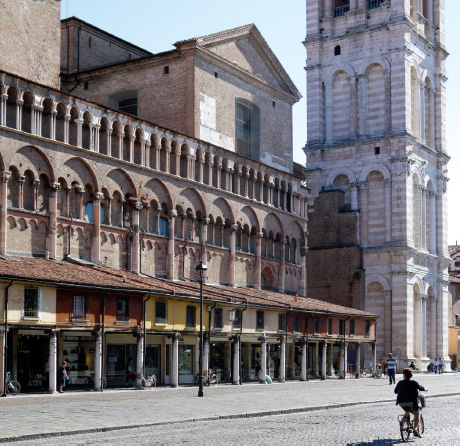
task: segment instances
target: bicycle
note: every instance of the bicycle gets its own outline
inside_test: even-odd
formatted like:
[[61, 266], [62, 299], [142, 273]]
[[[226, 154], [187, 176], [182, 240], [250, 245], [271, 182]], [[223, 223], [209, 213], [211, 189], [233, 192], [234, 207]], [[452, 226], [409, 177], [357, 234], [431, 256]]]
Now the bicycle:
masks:
[[13, 394], [17, 394], [21, 392], [21, 385], [18, 381], [14, 379], [14, 375], [13, 377], [10, 372], [7, 372], [6, 383], [6, 392], [9, 393]]
[[361, 377], [364, 378], [370, 376], [371, 376], [371, 371], [368, 369], [365, 368], [361, 369]]
[[[96, 390], [95, 389], [94, 373], [92, 375], [86, 378], [85, 381], [85, 389], [88, 391]], [[107, 385], [107, 381], [105, 377], [103, 379], [103, 389], [105, 389]]]
[[375, 370], [374, 378], [379, 379], [382, 377], [382, 370], [381, 366], [377, 366]]
[[[399, 405], [404, 409], [405, 413], [404, 415], [399, 415], [398, 419], [400, 427], [400, 432], [403, 442], [408, 442], [411, 433], [414, 433], [414, 427], [413, 423], [414, 419], [411, 416], [412, 403], [403, 404], [403, 403]], [[421, 402], [419, 412], [419, 420], [418, 429], [419, 437], [422, 437], [424, 433], [424, 421], [422, 413], [422, 409], [425, 405], [424, 398], [421, 394], [419, 397]]]
[[[208, 370], [204, 370], [203, 373], [203, 385], [209, 386], [212, 385], [218, 385], [218, 381], [217, 374], [211, 369]], [[197, 373], [195, 377], [195, 385], [199, 386], [199, 374]]]
[[156, 375], [154, 374], [148, 374], [146, 379], [142, 374], [139, 374], [135, 380], [133, 382], [133, 386], [138, 390], [142, 390], [147, 388], [150, 389], [153, 387], [156, 387], [157, 383]]

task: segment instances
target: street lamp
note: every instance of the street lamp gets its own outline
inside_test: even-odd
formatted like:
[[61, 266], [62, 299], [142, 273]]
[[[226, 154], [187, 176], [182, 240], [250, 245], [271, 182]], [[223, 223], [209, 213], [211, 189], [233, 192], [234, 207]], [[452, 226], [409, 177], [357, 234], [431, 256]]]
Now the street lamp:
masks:
[[201, 260], [200, 263], [196, 268], [196, 271], [199, 278], [200, 284], [200, 334], [199, 341], [200, 339], [199, 356], [199, 384], [198, 397], [203, 397], [203, 281], [206, 277], [207, 267]]

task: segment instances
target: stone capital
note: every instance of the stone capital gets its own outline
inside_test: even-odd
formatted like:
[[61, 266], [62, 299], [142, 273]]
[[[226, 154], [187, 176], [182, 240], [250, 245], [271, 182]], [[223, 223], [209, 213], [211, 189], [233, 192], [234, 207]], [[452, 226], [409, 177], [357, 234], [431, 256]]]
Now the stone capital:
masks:
[[55, 192], [61, 188], [60, 183], [57, 182], [53, 182], [49, 184], [49, 188], [50, 186], [51, 191]]
[[8, 181], [11, 177], [11, 172], [9, 171], [3, 171], [1, 174], [1, 181], [5, 183], [9, 182]]
[[93, 200], [96, 201], [100, 201], [104, 199], [104, 194], [100, 192], [95, 192], [93, 195]]
[[201, 222], [203, 226], [204, 225], [208, 225], [210, 223], [210, 219], [208, 218], [202, 218]]
[[176, 218], [178, 214], [177, 210], [170, 210], [168, 214], [170, 219], [172, 219]]

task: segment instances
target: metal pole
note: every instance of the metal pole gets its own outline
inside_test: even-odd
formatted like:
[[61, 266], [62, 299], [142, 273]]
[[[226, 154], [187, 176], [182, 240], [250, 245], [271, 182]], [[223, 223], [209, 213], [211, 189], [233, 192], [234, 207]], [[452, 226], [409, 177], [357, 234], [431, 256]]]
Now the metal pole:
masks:
[[204, 272], [200, 271], [200, 339], [199, 362], [199, 386], [198, 397], [203, 397], [203, 373], [202, 375], [203, 369], [203, 273]]
[[13, 280], [5, 287], [5, 306], [4, 313], [5, 317], [4, 324], [4, 357], [3, 359], [4, 363], [3, 386], [4, 384], [2, 397], [7, 397], [7, 382], [8, 352], [8, 348], [7, 344], [8, 340], [8, 306], [9, 288], [13, 285], [14, 281]]

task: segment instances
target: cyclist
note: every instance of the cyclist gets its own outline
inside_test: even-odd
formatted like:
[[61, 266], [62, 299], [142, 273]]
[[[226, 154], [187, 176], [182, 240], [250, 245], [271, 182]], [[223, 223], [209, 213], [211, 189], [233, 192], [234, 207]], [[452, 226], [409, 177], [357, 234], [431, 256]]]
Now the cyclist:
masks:
[[411, 368], [406, 368], [402, 370], [404, 379], [398, 382], [394, 390], [397, 395], [397, 402], [404, 410], [414, 414], [414, 436], [421, 437], [418, 431], [419, 417], [419, 412], [420, 408], [418, 404], [418, 391], [428, 391], [428, 390], [415, 381], [411, 380], [413, 374]]

